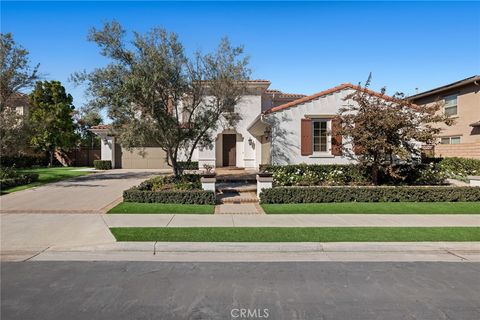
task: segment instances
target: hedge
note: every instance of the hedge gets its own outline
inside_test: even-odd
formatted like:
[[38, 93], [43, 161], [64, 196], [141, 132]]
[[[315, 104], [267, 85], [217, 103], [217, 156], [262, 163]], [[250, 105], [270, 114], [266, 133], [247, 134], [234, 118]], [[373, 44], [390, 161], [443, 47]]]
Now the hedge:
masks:
[[1, 178], [0, 181], [0, 185], [1, 189], [6, 189], [14, 187], [31, 183], [37, 180], [39, 175], [35, 173], [31, 173], [27, 174], [19, 174], [18, 176], [7, 178]]
[[48, 158], [44, 155], [21, 155], [17, 156], [0, 156], [0, 166], [3, 167], [29, 168], [35, 166], [48, 166], [49, 162]]
[[429, 187], [407, 186], [391, 187], [393, 186], [376, 186], [374, 187], [280, 187], [268, 189], [264, 189], [260, 194], [260, 201], [264, 204], [289, 203], [313, 203], [336, 202], [467, 202], [480, 201], [480, 187], [459, 187], [437, 186]]
[[112, 162], [109, 160], [94, 160], [93, 164], [94, 164], [95, 169], [100, 170], [108, 170], [112, 169]]
[[123, 197], [125, 202], [157, 203], [166, 203], [189, 204], [215, 204], [215, 193], [212, 191], [197, 190], [181, 191], [172, 190], [170, 191], [157, 191], [141, 190], [137, 187], [133, 187], [123, 192]]

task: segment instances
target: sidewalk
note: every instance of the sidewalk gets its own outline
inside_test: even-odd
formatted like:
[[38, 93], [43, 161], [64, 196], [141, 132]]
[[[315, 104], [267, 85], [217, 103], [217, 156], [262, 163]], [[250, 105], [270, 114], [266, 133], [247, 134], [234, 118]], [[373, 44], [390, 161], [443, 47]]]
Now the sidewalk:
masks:
[[108, 227], [361, 227], [365, 226], [380, 227], [442, 227], [446, 226], [457, 227], [463, 226], [468, 227], [480, 226], [480, 215], [465, 214], [445, 215], [379, 214], [293, 214], [271, 215], [237, 215], [233, 214], [211, 215], [177, 214], [108, 214], [103, 217]]
[[415, 261], [476, 262], [480, 262], [480, 242], [428, 242], [396, 243], [256, 243], [201, 243], [179, 242], [175, 243], [163, 242], [122, 242], [111, 244], [71, 248], [50, 248], [34, 255], [2, 253], [2, 260], [7, 261], [165, 261], [178, 262], [182, 261], [199, 262], [225, 262], [229, 261], [254, 262], [303, 261], [343, 261], [347, 262], [386, 261], [410, 262]]

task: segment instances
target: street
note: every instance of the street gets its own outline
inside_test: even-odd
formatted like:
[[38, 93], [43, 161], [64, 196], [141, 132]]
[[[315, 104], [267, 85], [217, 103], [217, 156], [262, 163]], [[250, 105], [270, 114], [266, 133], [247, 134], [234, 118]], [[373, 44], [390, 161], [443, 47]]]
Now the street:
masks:
[[1, 273], [1, 291], [2, 319], [236, 319], [443, 319], [459, 319], [464, 320], [480, 318], [480, 264], [455, 262], [269, 262], [262, 263], [133, 262], [3, 262]]

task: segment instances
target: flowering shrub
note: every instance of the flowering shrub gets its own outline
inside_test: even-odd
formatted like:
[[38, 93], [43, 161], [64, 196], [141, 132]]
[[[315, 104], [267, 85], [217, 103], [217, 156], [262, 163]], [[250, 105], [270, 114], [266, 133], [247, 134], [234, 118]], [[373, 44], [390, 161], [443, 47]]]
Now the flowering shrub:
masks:
[[356, 165], [314, 165], [300, 164], [298, 165], [275, 166], [271, 165], [262, 166], [261, 170], [272, 173], [275, 186], [302, 186], [325, 185], [365, 185], [369, 184], [368, 180], [364, 174], [361, 171], [360, 167]]
[[480, 160], [474, 159], [452, 157], [450, 158], [444, 158], [439, 162], [439, 166], [444, 174], [449, 178], [467, 181], [466, 177], [469, 175], [480, 175]]

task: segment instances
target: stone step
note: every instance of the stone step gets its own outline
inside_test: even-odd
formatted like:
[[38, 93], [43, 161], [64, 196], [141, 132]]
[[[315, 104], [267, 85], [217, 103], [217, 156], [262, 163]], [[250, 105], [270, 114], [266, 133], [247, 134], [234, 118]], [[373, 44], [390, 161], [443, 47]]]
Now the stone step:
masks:
[[246, 197], [239, 197], [240, 196], [236, 197], [226, 198], [220, 199], [220, 202], [225, 204], [228, 203], [236, 204], [249, 203], [257, 203], [260, 201], [256, 198]]

